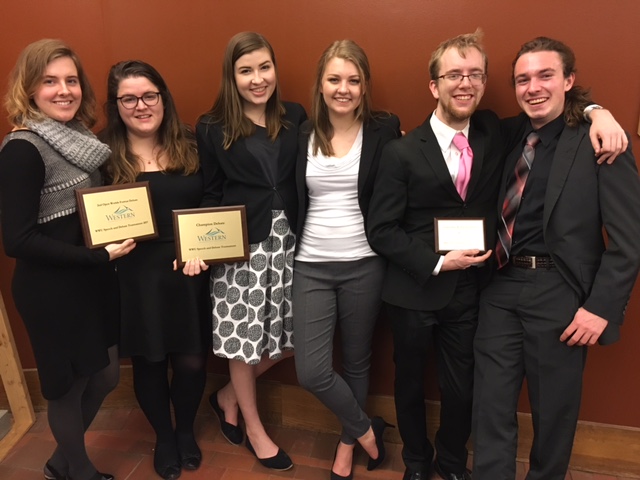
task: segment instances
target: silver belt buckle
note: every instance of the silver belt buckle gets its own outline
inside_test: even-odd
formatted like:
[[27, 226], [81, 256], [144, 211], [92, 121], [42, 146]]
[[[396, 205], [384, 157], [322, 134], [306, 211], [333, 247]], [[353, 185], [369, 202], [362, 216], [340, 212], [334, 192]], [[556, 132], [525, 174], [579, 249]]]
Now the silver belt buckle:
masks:
[[536, 257], [534, 256], [533, 256], [529, 258], [531, 258], [531, 269], [536, 269]]

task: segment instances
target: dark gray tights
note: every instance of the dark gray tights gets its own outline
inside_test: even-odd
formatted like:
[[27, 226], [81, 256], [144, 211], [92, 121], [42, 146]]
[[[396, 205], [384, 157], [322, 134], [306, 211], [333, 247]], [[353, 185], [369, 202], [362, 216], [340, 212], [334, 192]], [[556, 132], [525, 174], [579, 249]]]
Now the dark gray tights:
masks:
[[119, 366], [117, 346], [113, 345], [108, 351], [110, 362], [108, 366], [91, 376], [76, 379], [71, 388], [64, 396], [48, 402], [48, 422], [57, 445], [49, 463], [56, 471], [74, 480], [84, 480], [91, 479], [97, 472], [87, 454], [84, 439], [84, 434], [96, 415], [105, 397], [116, 387], [119, 380]]

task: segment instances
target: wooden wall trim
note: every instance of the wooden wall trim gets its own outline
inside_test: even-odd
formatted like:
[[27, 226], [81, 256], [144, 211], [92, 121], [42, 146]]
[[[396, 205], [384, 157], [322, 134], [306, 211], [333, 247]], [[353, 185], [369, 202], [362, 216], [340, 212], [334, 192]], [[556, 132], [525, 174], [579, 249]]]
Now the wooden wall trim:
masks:
[[15, 341], [10, 325], [3, 298], [0, 292], [0, 375], [3, 387], [6, 409], [10, 409], [13, 421], [10, 430], [0, 440], [0, 461], [4, 458], [15, 444], [19, 441], [35, 422], [35, 414], [31, 403]]
[[[579, 422], [571, 462], [571, 468], [588, 472], [623, 476], [640, 479], [640, 429], [636, 428], [588, 422]], [[261, 381], [258, 385], [258, 397], [261, 416], [266, 423], [301, 429], [339, 434], [340, 427], [335, 417], [313, 396], [297, 385], [288, 385], [272, 381]], [[135, 407], [137, 403], [132, 388], [132, 374], [130, 366], [122, 366], [120, 383], [104, 402], [103, 408]], [[368, 398], [368, 412], [372, 415], [380, 415], [390, 422], [395, 424], [394, 402], [391, 396], [373, 395]], [[519, 433], [518, 458], [526, 461], [533, 436], [530, 414], [518, 413]], [[39, 411], [46, 410], [46, 402], [41, 395], [36, 370], [25, 370], [24, 374], [35, 410]], [[208, 395], [225, 384], [229, 377], [210, 373], [200, 409], [209, 412]], [[438, 402], [427, 401], [428, 429], [432, 441], [437, 428], [440, 411]], [[397, 429], [388, 429], [385, 434], [385, 440], [392, 443], [401, 443]], [[0, 408], [7, 408], [8, 403], [4, 391], [0, 391]]]

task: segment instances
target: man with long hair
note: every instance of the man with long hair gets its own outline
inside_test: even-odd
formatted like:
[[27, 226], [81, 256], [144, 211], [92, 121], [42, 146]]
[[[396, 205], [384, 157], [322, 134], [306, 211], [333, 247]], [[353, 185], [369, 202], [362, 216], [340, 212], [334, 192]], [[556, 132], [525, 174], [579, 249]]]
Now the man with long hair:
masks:
[[[515, 480], [517, 433], [516, 408], [523, 380], [527, 378], [534, 430], [527, 480], [562, 480], [566, 475], [578, 418], [587, 347], [596, 343], [609, 344], [617, 340], [627, 304], [640, 267], [640, 185], [635, 160], [629, 148], [611, 165], [596, 165], [594, 149], [589, 141], [589, 128], [583, 119], [583, 109], [589, 99], [586, 91], [575, 84], [575, 57], [570, 48], [561, 42], [544, 37], [538, 37], [522, 46], [512, 65], [516, 98], [524, 113], [511, 121], [513, 136], [518, 141], [506, 160], [499, 195], [497, 258], [499, 269], [481, 296], [478, 328], [475, 341], [476, 368], [474, 398], [474, 480]], [[603, 227], [609, 239], [605, 243]]]

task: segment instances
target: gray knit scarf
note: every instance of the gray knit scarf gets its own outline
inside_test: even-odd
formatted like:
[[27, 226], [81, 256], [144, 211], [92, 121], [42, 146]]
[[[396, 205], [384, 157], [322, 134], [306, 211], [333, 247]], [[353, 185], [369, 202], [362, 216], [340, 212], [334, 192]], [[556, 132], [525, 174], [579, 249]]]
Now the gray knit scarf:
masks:
[[52, 119], [46, 119], [39, 122], [27, 121], [25, 127], [36, 133], [69, 162], [86, 172], [90, 173], [94, 171], [107, 160], [111, 152], [107, 145], [99, 141], [95, 135], [79, 121], [73, 120], [64, 124]]
[[74, 120], [64, 124], [51, 119], [38, 122], [27, 122], [25, 126], [30, 130], [18, 130], [11, 133], [5, 138], [5, 142], [18, 138], [26, 140], [33, 144], [38, 150], [45, 166], [45, 177], [41, 193], [40, 206], [37, 223], [44, 223], [76, 212], [77, 208], [75, 193], [76, 189], [93, 187], [101, 185], [101, 177], [98, 167], [107, 160], [111, 152], [108, 146], [97, 139], [94, 134], [79, 121]]

